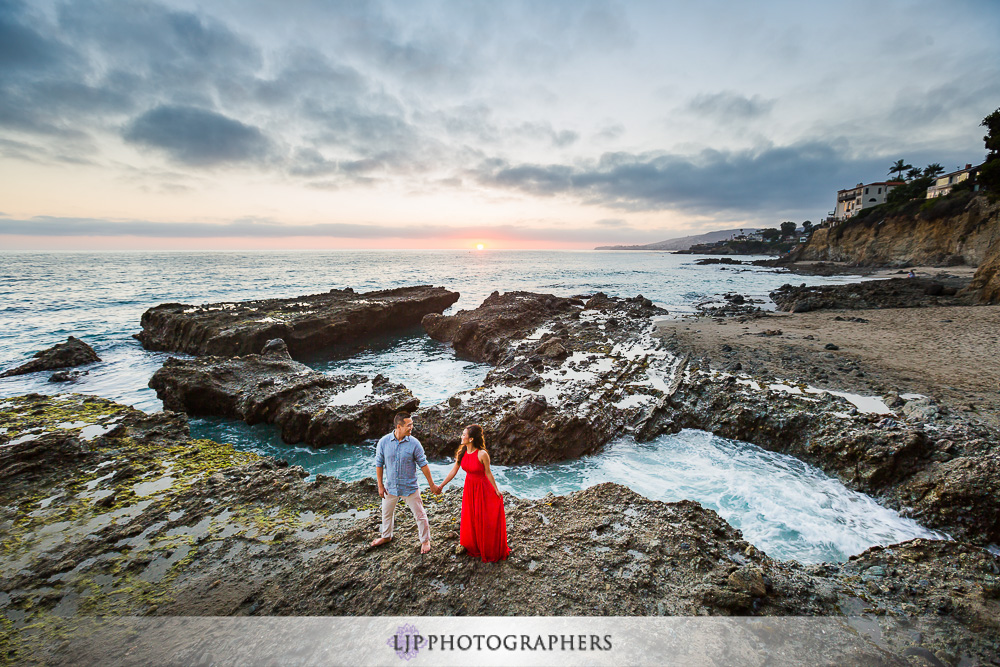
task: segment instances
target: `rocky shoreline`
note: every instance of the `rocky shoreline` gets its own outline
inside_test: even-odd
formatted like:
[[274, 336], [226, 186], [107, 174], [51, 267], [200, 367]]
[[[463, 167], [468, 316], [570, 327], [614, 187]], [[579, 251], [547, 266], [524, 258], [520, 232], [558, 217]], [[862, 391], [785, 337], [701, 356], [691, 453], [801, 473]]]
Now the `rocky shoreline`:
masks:
[[[882, 632], [890, 662], [919, 649], [948, 664], [997, 656], [1000, 558], [983, 548], [1000, 542], [1000, 445], [996, 424], [895, 384], [875, 410], [858, 408], [835, 382], [812, 387], [802, 370], [827, 358], [856, 382], [886, 378], [811, 333], [785, 366], [787, 334], [772, 324], [783, 317], [823, 317], [862, 327], [891, 311], [886, 305], [929, 296], [911, 280], [842, 287], [826, 292], [788, 286], [776, 295], [788, 307], [812, 299], [815, 311], [786, 316], [770, 314], [735, 292], [694, 320], [655, 321], [667, 314], [640, 295], [626, 300], [599, 294], [568, 297], [521, 292], [495, 293], [476, 309], [443, 316], [436, 307], [456, 294], [435, 288], [435, 310], [419, 315], [429, 336], [452, 344], [457, 354], [493, 365], [482, 385], [422, 410], [407, 388], [379, 377], [325, 375], [292, 360], [286, 340], [259, 341], [264, 332], [284, 332], [303, 350], [343, 336], [315, 337], [316, 323], [276, 329], [259, 321], [262, 306], [189, 312], [170, 304], [142, 320], [147, 340], [199, 350], [195, 359], [169, 359], [150, 381], [168, 411], [150, 415], [101, 399], [73, 396], [0, 399], [0, 537], [1, 653], [58, 660], [60, 647], [50, 642], [58, 619], [76, 615], [288, 615], [477, 614], [879, 616], [902, 619], [934, 616], [933, 629], [916, 640], [902, 625]], [[347, 484], [269, 459], [189, 436], [183, 411], [277, 424], [285, 441], [316, 445], [359, 443], [380, 435], [397, 409], [415, 410], [429, 456], [450, 456], [466, 423], [479, 422], [489, 432], [493, 460], [508, 465], [541, 463], [591, 454], [623, 434], [642, 440], [690, 427], [801, 458], [957, 541], [916, 541], [871, 549], [845, 563], [810, 566], [770, 559], [714, 513], [692, 502], [660, 503], [612, 483], [539, 501], [509, 497], [508, 520], [513, 557], [501, 566], [483, 566], [454, 552], [460, 492], [426, 499], [437, 546], [427, 558], [398, 543], [374, 552], [366, 548], [377, 521], [377, 497], [372, 480]], [[340, 322], [359, 305], [350, 292], [336, 294], [323, 322]], [[696, 327], [737, 332], [724, 347]], [[291, 300], [295, 323], [311, 322], [300, 301]], [[961, 306], [958, 311], [990, 315], [992, 306]], [[211, 336], [196, 320], [203, 315], [214, 323]], [[879, 310], [826, 310], [859, 304]], [[759, 338], [739, 339], [750, 328], [761, 329]], [[400, 531], [412, 529], [410, 516], [400, 516]], [[423, 298], [407, 318], [430, 306]]]
[[[101, 641], [90, 636], [69, 643], [60, 621], [76, 615], [145, 616], [464, 614], [487, 615], [672, 615], [841, 616], [864, 613], [877, 618], [910, 617], [913, 622], [886, 626], [871, 654], [890, 661], [921, 653], [954, 665], [959, 659], [987, 662], [998, 653], [1000, 559], [970, 544], [921, 540], [869, 550], [845, 563], [807, 566], [770, 559], [711, 511], [691, 502], [652, 502], [618, 485], [606, 484], [568, 495], [537, 500], [507, 499], [512, 558], [498, 565], [483, 564], [455, 552], [459, 492], [426, 497], [435, 546], [429, 556], [419, 556], [410, 516], [399, 516], [401, 539], [380, 550], [367, 547], [377, 521], [377, 495], [370, 479], [350, 484], [320, 476], [310, 482], [302, 469], [203, 440], [190, 440], [184, 416], [168, 412], [149, 415], [102, 399], [70, 395], [54, 398], [35, 396], [0, 401], [0, 470], [4, 470], [0, 515], [3, 549], [0, 565], [0, 605], [6, 622], [0, 630], [0, 650], [11, 661], [59, 662], [70, 658], [79, 641]], [[910, 629], [921, 619], [931, 619], [917, 636]]]

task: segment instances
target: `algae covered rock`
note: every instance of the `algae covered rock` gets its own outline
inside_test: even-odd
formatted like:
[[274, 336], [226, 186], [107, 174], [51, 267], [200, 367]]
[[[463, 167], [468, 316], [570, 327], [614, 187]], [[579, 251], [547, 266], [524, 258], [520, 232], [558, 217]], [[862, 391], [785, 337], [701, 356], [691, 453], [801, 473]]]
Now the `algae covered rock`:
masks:
[[[867, 551], [848, 562], [805, 567], [768, 558], [714, 512], [690, 501], [670, 503], [649, 500], [619, 484], [601, 484], [564, 496], [525, 499], [505, 494], [510, 559], [489, 566], [455, 550], [462, 494], [457, 488], [424, 499], [435, 544], [430, 554], [419, 556], [415, 526], [402, 515], [392, 544], [375, 550], [368, 546], [380, 523], [376, 486], [371, 478], [348, 484], [319, 474], [311, 481], [303, 469], [207, 440], [190, 440], [184, 415], [168, 412], [149, 415], [96, 397], [37, 395], [0, 400], [0, 454], [14, 453], [0, 462], [1, 475], [11, 460], [34, 461], [33, 472], [4, 475], [0, 490], [0, 640], [7, 663], [104, 664], [119, 660], [125, 645], [134, 664], [196, 663], [208, 653], [252, 663], [281, 643], [281, 633], [237, 633], [219, 617], [461, 615], [498, 616], [740, 616], [728, 641], [753, 656], [764, 640], [781, 634], [785, 617], [809, 632], [823, 633], [829, 640], [819, 652], [815, 644], [779, 643], [783, 651], [832, 664], [905, 664], [903, 651], [917, 642], [926, 651], [948, 650], [972, 665], [996, 656], [1000, 611], [996, 585], [1000, 560], [985, 550], [958, 542], [920, 540]], [[880, 627], [877, 646], [847, 624], [860, 602]], [[67, 455], [51, 460], [40, 454], [60, 440]], [[308, 634], [287, 636], [300, 650]]]

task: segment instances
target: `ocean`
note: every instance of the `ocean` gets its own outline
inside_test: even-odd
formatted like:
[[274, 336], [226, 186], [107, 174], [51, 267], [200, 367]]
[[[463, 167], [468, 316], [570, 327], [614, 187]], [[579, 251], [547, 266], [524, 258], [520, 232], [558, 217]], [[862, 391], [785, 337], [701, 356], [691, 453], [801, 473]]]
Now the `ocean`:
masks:
[[[313, 294], [350, 286], [358, 292], [422, 284], [438, 285], [462, 293], [453, 310], [476, 308], [492, 291], [528, 290], [567, 296], [602, 292], [619, 297], [646, 296], [674, 316], [694, 312], [695, 305], [734, 291], [764, 301], [762, 307], [773, 308], [766, 294], [785, 283], [829, 284], [857, 281], [857, 277], [804, 277], [762, 267], [695, 264], [696, 256], [654, 252], [602, 251], [502, 251], [355, 250], [314, 252], [0, 253], [0, 370], [24, 363], [35, 352], [75, 336], [92, 345], [103, 360], [73, 384], [48, 383], [49, 372], [0, 379], [0, 398], [28, 393], [73, 392], [98, 395], [153, 413], [163, 407], [146, 382], [170, 354], [144, 351], [134, 338], [143, 311], [162, 302], [197, 304]], [[564, 494], [606, 481], [619, 482], [650, 498], [667, 501], [690, 499], [716, 511], [771, 557], [809, 562], [841, 561], [871, 546], [936, 535], [796, 459], [698, 431], [687, 431], [641, 444], [625, 438], [609, 444], [600, 455], [544, 466], [493, 466], [500, 487], [520, 496], [535, 498], [549, 493]], [[455, 357], [449, 346], [431, 340], [416, 327], [388, 333], [362, 345], [338, 348], [305, 360], [312, 368], [329, 373], [380, 373], [407, 386], [427, 407], [480, 383], [489, 367]], [[242, 449], [277, 456], [309, 470], [351, 481], [373, 475], [373, 443], [317, 449], [283, 443], [273, 427], [219, 419], [191, 419], [192, 435], [231, 443]], [[431, 471], [440, 479], [451, 464], [434, 460]]]

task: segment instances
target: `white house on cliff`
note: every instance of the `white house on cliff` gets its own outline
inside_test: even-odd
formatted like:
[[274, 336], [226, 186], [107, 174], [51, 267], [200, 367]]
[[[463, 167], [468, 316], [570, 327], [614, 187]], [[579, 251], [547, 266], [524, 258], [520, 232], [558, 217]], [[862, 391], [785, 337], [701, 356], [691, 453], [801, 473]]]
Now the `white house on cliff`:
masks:
[[837, 191], [837, 205], [833, 217], [838, 221], [842, 221], [856, 215], [859, 211], [885, 203], [887, 195], [891, 190], [899, 186], [904, 185], [904, 181], [894, 181], [890, 182], [878, 182], [866, 184], [860, 183], [853, 188]]

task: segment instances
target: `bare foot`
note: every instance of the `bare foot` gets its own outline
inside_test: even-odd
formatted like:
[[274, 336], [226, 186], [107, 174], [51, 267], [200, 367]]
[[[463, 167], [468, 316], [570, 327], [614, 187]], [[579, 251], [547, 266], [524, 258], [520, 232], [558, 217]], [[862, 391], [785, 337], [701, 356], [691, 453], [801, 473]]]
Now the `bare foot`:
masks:
[[426, 554], [430, 552], [431, 548], [431, 543], [432, 542], [428, 541], [421, 544], [421, 549], [420, 553], [422, 554]]
[[379, 537], [372, 541], [370, 547], [376, 547], [381, 546], [390, 542], [392, 538], [390, 537]]

